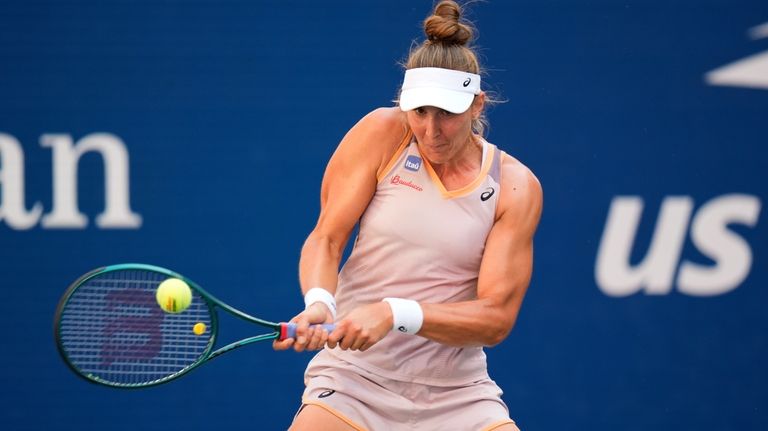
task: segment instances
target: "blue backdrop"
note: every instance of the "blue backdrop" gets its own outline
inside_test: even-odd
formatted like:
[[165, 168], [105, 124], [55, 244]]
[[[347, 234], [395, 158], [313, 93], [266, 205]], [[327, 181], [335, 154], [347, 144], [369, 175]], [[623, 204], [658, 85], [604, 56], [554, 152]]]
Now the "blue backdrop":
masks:
[[[109, 263], [148, 262], [184, 273], [228, 303], [271, 320], [289, 319], [302, 307], [296, 278], [299, 250], [318, 213], [319, 185], [326, 162], [346, 130], [372, 108], [391, 105], [403, 74], [399, 65], [413, 40], [422, 38], [420, 22], [431, 8], [431, 1], [393, 0], [385, 2], [199, 1], [0, 1], [0, 375], [0, 429], [285, 429], [299, 404], [304, 366], [311, 355], [272, 351], [269, 345], [252, 346], [213, 362], [177, 382], [142, 391], [111, 391], [76, 378], [59, 359], [52, 338], [53, 311], [66, 286], [85, 271]], [[768, 420], [768, 285], [765, 217], [768, 98], [768, 2], [758, 0], [674, 1], [539, 0], [478, 2], [471, 7], [488, 73], [484, 85], [508, 100], [490, 110], [490, 141], [522, 160], [539, 176], [545, 190], [545, 209], [537, 238], [534, 276], [515, 330], [503, 344], [488, 351], [491, 374], [503, 389], [512, 415], [523, 429], [675, 430], [705, 428], [758, 431]], [[251, 328], [225, 319], [223, 337], [237, 339]]]

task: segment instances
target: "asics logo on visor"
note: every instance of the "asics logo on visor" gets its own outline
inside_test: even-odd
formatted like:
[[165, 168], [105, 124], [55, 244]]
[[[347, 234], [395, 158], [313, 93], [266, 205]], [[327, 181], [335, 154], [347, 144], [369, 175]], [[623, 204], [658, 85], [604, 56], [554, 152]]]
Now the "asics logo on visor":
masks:
[[463, 87], [468, 87], [471, 82], [471, 78], [472, 77], [468, 78], [463, 82]]

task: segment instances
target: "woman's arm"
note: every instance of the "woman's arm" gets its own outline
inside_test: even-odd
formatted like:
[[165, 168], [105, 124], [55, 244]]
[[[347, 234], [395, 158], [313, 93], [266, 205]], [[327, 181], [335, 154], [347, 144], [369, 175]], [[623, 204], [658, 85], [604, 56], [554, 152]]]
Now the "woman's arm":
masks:
[[419, 335], [444, 344], [456, 346], [481, 345], [496, 345], [506, 338], [514, 325], [531, 277], [533, 258], [533, 238], [542, 212], [542, 188], [536, 177], [521, 163], [510, 157], [505, 159], [502, 168], [502, 180], [499, 213], [486, 242], [478, 280], [478, 296], [476, 300], [445, 304], [422, 303], [424, 319]]
[[[302, 249], [299, 267], [299, 274], [302, 294], [314, 287], [326, 289], [332, 294], [336, 291], [339, 265], [344, 248], [355, 225], [364, 212], [375, 192], [377, 183], [376, 174], [379, 168], [388, 161], [405, 135], [406, 129], [402, 114], [398, 108], [381, 108], [372, 112], [359, 121], [344, 137], [328, 163], [321, 186], [321, 209], [317, 224], [306, 240]], [[323, 303], [316, 303], [291, 321], [298, 323], [296, 340], [290, 339], [273, 344], [276, 349], [281, 350], [293, 347], [297, 351], [320, 348], [328, 336], [321, 331], [307, 331], [308, 324], [330, 322], [330, 312]]]

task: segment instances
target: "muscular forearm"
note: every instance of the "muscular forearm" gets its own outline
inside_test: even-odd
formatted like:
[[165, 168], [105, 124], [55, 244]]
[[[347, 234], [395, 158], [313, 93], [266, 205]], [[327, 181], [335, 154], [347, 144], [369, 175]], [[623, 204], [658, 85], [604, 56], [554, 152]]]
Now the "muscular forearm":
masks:
[[446, 304], [421, 304], [424, 315], [424, 322], [418, 335], [444, 344], [461, 347], [466, 346], [493, 346], [504, 340], [511, 330], [517, 317], [517, 307], [499, 305], [488, 300], [477, 300]]
[[328, 236], [321, 235], [316, 230], [309, 235], [302, 249], [299, 267], [299, 271], [300, 281], [303, 293], [313, 287], [321, 287], [334, 293], [337, 284], [338, 274], [338, 269], [343, 249], [343, 245]]

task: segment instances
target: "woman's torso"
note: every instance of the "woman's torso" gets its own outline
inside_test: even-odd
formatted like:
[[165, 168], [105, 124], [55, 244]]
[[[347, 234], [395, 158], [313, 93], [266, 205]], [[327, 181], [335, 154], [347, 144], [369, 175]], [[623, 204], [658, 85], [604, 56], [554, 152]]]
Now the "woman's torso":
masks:
[[[400, 297], [427, 303], [448, 303], [476, 299], [477, 279], [487, 236], [493, 224], [499, 195], [501, 151], [483, 140], [483, 157], [479, 175], [466, 186], [450, 191], [446, 190], [427, 160], [420, 155], [416, 142], [409, 135], [379, 176], [376, 191], [359, 224], [359, 231], [352, 253], [340, 272], [336, 296], [340, 318], [359, 305], [380, 301], [386, 297]], [[438, 385], [450, 385], [467, 383], [487, 376], [485, 356], [481, 347], [451, 347], [421, 337], [392, 332], [365, 352], [332, 349], [328, 353], [388, 378]]]

